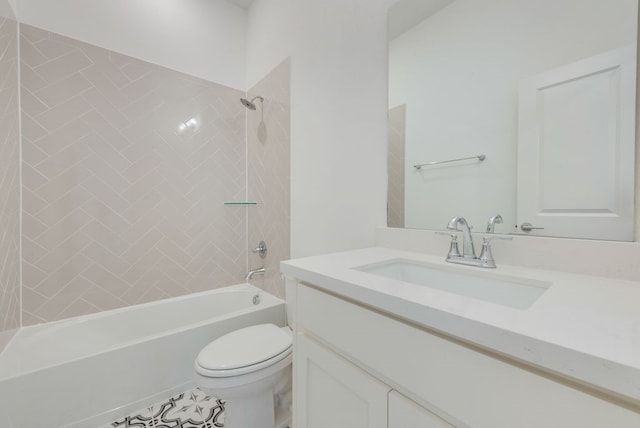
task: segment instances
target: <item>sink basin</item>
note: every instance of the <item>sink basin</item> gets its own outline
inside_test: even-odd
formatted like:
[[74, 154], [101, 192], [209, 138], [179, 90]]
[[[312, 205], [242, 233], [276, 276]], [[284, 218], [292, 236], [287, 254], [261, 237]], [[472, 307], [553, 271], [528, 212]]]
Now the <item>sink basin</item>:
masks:
[[470, 268], [446, 267], [403, 259], [398, 259], [354, 268], [360, 271], [451, 293], [486, 301], [518, 309], [528, 309], [552, 284], [547, 282], [483, 271], [473, 272], [465, 269], [481, 269], [479, 268]]

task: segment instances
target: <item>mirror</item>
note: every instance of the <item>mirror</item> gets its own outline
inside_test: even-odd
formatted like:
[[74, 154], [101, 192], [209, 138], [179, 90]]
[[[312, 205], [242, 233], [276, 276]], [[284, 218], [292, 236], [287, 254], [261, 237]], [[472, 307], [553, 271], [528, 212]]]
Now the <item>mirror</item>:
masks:
[[[505, 221], [495, 226], [495, 232], [598, 239], [633, 240], [635, 116], [635, 82], [638, 0], [400, 0], [389, 12], [389, 175], [388, 226], [442, 230], [453, 216], [464, 216], [476, 231], [484, 231], [489, 218], [499, 212]], [[592, 217], [607, 221], [620, 217], [624, 222], [624, 232], [600, 232], [610, 226], [587, 222], [579, 228], [567, 227]], [[624, 51], [627, 59], [605, 64], [604, 58], [617, 57]], [[536, 212], [528, 217], [523, 207], [534, 205]], [[524, 230], [521, 226], [528, 221], [534, 229]], [[553, 229], [551, 223], [560, 219], [561, 227]], [[532, 149], [531, 140], [542, 145]], [[534, 188], [522, 186], [531, 182]]]

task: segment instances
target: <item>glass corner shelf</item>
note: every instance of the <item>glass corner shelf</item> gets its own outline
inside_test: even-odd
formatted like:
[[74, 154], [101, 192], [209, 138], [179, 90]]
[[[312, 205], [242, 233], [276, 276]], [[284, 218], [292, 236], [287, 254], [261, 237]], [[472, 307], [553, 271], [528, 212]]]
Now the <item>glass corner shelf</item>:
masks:
[[223, 202], [224, 205], [257, 205], [257, 202], [251, 201], [233, 201], [229, 202]]

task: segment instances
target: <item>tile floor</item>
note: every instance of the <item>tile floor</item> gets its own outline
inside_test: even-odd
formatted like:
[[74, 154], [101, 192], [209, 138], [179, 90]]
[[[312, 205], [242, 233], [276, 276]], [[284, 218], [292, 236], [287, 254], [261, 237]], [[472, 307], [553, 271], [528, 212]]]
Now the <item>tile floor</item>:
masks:
[[197, 388], [171, 398], [164, 402], [152, 406], [136, 414], [114, 422], [106, 428], [211, 428], [224, 426], [224, 401], [208, 396]]

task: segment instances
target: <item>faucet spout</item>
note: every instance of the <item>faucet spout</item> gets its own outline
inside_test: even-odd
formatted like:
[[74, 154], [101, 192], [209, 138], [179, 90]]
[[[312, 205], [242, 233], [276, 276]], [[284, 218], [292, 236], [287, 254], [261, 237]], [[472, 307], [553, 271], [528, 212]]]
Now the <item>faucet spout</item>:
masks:
[[265, 267], [261, 267], [261, 268], [250, 270], [245, 277], [246, 282], [247, 281], [251, 280], [253, 276], [257, 274], [262, 274], [263, 276], [266, 271], [266, 269]]
[[[448, 222], [447, 229], [459, 231], [462, 231], [463, 238], [462, 242], [463, 250], [463, 257], [475, 259], [476, 257], [475, 251], [470, 228], [465, 218], [461, 217], [454, 217]], [[461, 227], [462, 229], [458, 228]]]
[[501, 215], [499, 214], [495, 214], [489, 219], [486, 230], [486, 233], [494, 233], [495, 231], [495, 224], [501, 224], [503, 223], [503, 219]]

